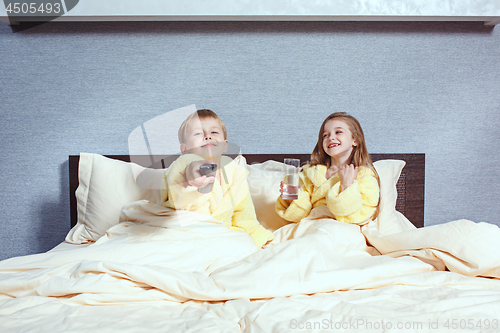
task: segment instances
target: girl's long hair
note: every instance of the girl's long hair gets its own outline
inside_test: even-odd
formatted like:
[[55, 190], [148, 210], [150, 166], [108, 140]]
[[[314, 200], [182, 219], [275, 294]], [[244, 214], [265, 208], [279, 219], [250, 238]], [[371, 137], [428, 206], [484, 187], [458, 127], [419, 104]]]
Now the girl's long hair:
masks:
[[[377, 172], [373, 164], [370, 156], [367, 150], [362, 128], [356, 118], [344, 112], [336, 112], [329, 115], [322, 124], [318, 136], [318, 141], [311, 155], [311, 159], [310, 166], [313, 166], [321, 164], [327, 166], [327, 168], [331, 166], [331, 157], [324, 151], [323, 144], [323, 134], [325, 126], [327, 122], [334, 119], [342, 121], [347, 125], [357, 145], [353, 147], [353, 150], [349, 158], [348, 163], [358, 167], [363, 166], [370, 168], [374, 172], [380, 189], [380, 180]], [[378, 216], [380, 208], [380, 196], [375, 213], [370, 217], [374, 220]]]

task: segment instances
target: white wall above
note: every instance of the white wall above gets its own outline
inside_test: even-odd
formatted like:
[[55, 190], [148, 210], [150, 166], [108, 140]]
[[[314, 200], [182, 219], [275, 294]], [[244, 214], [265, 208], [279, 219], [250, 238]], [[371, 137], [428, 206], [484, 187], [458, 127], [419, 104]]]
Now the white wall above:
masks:
[[[70, 3], [77, 3], [75, 7], [55, 20], [60, 21], [246, 21], [374, 21], [480, 21], [494, 25], [500, 23], [500, 0], [335, 0], [209, 0], [94, 0], [63, 0], [63, 8], [71, 7]], [[12, 17], [14, 7], [10, 7], [11, 13], [7, 12], [5, 6], [0, 6], [0, 21], [9, 24], [37, 20], [35, 15]], [[30, 0], [6, 0], [5, 3], [17, 4], [22, 12], [22, 3], [30, 4]], [[58, 2], [58, 0], [36, 0], [37, 4]], [[24, 9], [29, 8], [25, 4]]]

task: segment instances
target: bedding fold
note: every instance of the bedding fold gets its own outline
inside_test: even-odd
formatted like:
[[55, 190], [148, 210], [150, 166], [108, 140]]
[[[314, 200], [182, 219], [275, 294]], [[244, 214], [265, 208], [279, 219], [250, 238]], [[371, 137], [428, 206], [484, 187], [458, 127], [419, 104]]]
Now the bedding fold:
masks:
[[[187, 300], [220, 301], [231, 299], [256, 299], [356, 289], [374, 288], [405, 283], [421, 286], [441, 285], [441, 275], [425, 274], [446, 269], [463, 275], [449, 280], [454, 284], [470, 283], [464, 276], [477, 276], [500, 277], [500, 267], [495, 253], [488, 252], [500, 248], [493, 240], [499, 235], [496, 227], [462, 220], [443, 225], [388, 235], [381, 235], [372, 224], [362, 228], [330, 219], [326, 209], [318, 209], [308, 218], [297, 224], [286, 225], [275, 232], [275, 241], [262, 250], [256, 250], [251, 237], [244, 233], [231, 230], [209, 216], [185, 211], [175, 211], [140, 200], [124, 207], [121, 216], [123, 222], [113, 227], [97, 242], [91, 246], [66, 253], [54, 252], [7, 260], [0, 263], [0, 289], [4, 296], [15, 297], [27, 296], [70, 297], [77, 294], [78, 303], [85, 302], [85, 294], [93, 302], [94, 295], [134, 295], [131, 299], [146, 299], [152, 289], [163, 292], [163, 299], [181, 303]], [[473, 280], [482, 285], [500, 285], [497, 280]], [[365, 240], [365, 236], [371, 245], [383, 255], [373, 255]]]
[[[228, 229], [220, 222], [206, 215], [185, 211], [175, 211], [141, 200], [125, 206], [120, 216], [121, 223], [111, 228], [95, 244], [69, 251], [57, 251], [0, 261], [0, 318], [15, 315], [7, 321], [12, 332], [21, 323], [14, 319], [42, 313], [44, 308], [69, 315], [86, 312], [80, 307], [87, 305], [105, 305], [123, 314], [133, 307], [154, 307], [153, 314], [160, 306], [171, 319], [183, 315], [191, 328], [206, 324], [207, 330], [259, 332], [258, 326], [269, 322], [284, 331], [290, 327], [291, 314], [279, 314], [273, 320], [272, 313], [280, 308], [289, 308], [295, 319], [305, 321], [320, 317], [335, 320], [359, 318], [363, 312], [363, 303], [379, 306], [382, 299], [409, 316], [422, 316], [426, 309], [404, 309], [403, 304], [419, 304], [418, 295], [425, 295], [436, 303], [437, 314], [448, 313], [447, 304], [459, 300], [464, 309], [487, 309], [485, 316], [489, 318], [500, 302], [500, 263], [498, 259], [500, 232], [497, 226], [463, 220], [427, 228], [413, 229], [391, 234], [382, 234], [374, 222], [362, 227], [333, 220], [325, 207], [315, 208], [310, 216], [299, 223], [288, 224], [274, 232], [274, 241], [259, 251], [248, 234]], [[447, 291], [451, 301], [432, 298], [443, 291]], [[385, 309], [381, 313], [395, 317], [395, 310]], [[353, 310], [349, 312], [342, 304], [350, 304]], [[462, 310], [447, 315], [465, 315]], [[344, 314], [342, 318], [335, 315], [335, 311]], [[322, 304], [327, 304], [331, 311], [325, 310]], [[439, 318], [433, 314], [428, 318]]]

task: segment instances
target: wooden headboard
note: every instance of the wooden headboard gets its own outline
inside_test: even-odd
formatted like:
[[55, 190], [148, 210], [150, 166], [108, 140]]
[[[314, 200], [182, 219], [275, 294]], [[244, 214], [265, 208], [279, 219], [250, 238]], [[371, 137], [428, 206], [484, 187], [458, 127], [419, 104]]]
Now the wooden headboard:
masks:
[[[398, 196], [396, 205], [396, 209], [403, 214], [417, 227], [424, 227], [424, 197], [425, 175], [425, 154], [421, 153], [415, 154], [371, 154], [372, 161], [387, 159], [392, 159], [403, 160], [407, 163], [402, 172], [397, 185]], [[79, 155], [69, 155], [69, 162], [70, 203], [71, 219], [71, 227], [77, 224], [77, 207], [75, 193], [78, 186], [78, 173]], [[244, 154], [248, 164], [260, 163], [270, 160], [283, 161], [284, 158], [298, 158], [303, 162], [310, 160], [310, 154]], [[167, 168], [179, 155], [171, 156], [155, 156], [153, 160], [160, 161], [152, 165], [150, 164], [151, 156], [134, 156], [133, 162], [142, 161], [146, 163], [138, 163], [146, 167], [157, 168]], [[129, 155], [105, 155], [106, 157], [127, 162], [131, 160]]]

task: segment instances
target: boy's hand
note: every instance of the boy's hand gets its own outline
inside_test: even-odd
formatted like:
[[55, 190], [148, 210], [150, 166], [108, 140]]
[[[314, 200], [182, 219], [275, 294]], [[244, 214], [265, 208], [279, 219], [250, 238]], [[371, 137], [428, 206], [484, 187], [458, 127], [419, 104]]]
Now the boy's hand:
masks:
[[339, 172], [339, 176], [340, 176], [342, 180], [341, 187], [341, 191], [343, 191], [347, 188], [353, 183], [356, 178], [358, 170], [358, 167], [356, 167], [352, 164], [349, 164], [351, 165], [344, 166], [340, 168]]
[[214, 163], [209, 160], [202, 160], [200, 161], [192, 161], [186, 169], [185, 175], [187, 184], [198, 188], [202, 188], [211, 183], [215, 181], [215, 176], [205, 176], [200, 174], [200, 165]]

